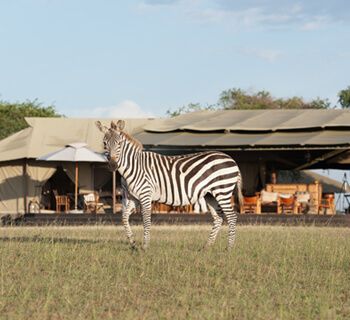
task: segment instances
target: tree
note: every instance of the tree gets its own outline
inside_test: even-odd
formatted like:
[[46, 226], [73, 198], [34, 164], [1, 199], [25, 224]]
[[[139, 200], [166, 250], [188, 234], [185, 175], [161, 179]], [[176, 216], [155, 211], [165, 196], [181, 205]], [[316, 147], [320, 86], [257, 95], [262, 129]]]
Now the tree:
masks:
[[50, 106], [44, 107], [41, 103], [36, 100], [31, 101], [19, 102], [12, 103], [7, 101], [0, 100], [0, 121], [1, 125], [0, 130], [0, 140], [16, 132], [28, 127], [28, 125], [24, 118], [27, 117], [61, 117], [61, 115], [57, 114], [55, 110], [54, 106]]
[[177, 116], [184, 113], [203, 110], [229, 110], [233, 109], [238, 110], [246, 110], [251, 109], [255, 110], [264, 109], [328, 109], [330, 106], [330, 102], [326, 99], [317, 98], [308, 102], [301, 97], [283, 98], [275, 98], [267, 91], [259, 91], [256, 93], [250, 93], [238, 88], [233, 88], [231, 89], [225, 90], [220, 94], [218, 103], [213, 105], [203, 106], [198, 103], [194, 104], [192, 103], [186, 106], [181, 107], [174, 111], [167, 110], [167, 115], [171, 117]]
[[232, 89], [226, 90], [221, 93], [219, 101], [219, 105], [224, 109], [237, 109], [241, 110], [250, 109], [315, 109], [326, 109], [330, 107], [330, 103], [327, 99], [323, 99], [317, 98], [307, 103], [303, 98], [299, 97], [285, 98], [280, 98], [276, 99], [267, 91], [260, 91], [256, 93], [249, 93], [240, 89], [234, 88]]
[[338, 101], [343, 109], [348, 108], [350, 108], [350, 86], [346, 87], [348, 88], [342, 90], [338, 93], [338, 97], [339, 97]]
[[329, 100], [327, 99], [322, 99], [318, 97], [316, 99], [312, 100], [309, 104], [309, 108], [312, 109], [327, 109], [331, 108], [331, 104]]
[[222, 108], [226, 110], [231, 109], [238, 109], [242, 110], [247, 109], [277, 109], [278, 107], [268, 91], [260, 91], [254, 94], [249, 94], [241, 89], [234, 88], [223, 91], [220, 95], [219, 104]]
[[174, 117], [178, 116], [182, 114], [199, 111], [206, 110], [213, 110], [215, 109], [215, 105], [202, 106], [200, 103], [190, 103], [186, 106], [184, 106], [180, 107], [174, 111], [168, 110], [167, 109], [166, 114], [170, 117]]

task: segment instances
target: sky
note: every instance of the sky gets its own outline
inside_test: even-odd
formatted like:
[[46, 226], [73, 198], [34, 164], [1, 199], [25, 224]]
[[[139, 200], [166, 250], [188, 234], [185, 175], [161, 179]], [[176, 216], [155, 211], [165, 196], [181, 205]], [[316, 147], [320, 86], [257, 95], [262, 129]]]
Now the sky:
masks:
[[308, 100], [318, 97], [329, 100], [336, 105], [338, 92], [350, 85], [350, 0], [310, 0], [306, 1], [274, 0], [135, 0], [122, 1], [102, 0], [0, 0], [0, 99], [12, 102], [37, 99], [45, 106], [53, 104], [57, 112], [68, 117], [93, 117], [97, 118], [154, 117], [165, 116], [167, 110], [173, 110], [190, 103], [212, 104], [217, 102], [221, 91], [231, 88], [239, 88], [252, 92], [267, 90], [275, 97], [301, 96]]

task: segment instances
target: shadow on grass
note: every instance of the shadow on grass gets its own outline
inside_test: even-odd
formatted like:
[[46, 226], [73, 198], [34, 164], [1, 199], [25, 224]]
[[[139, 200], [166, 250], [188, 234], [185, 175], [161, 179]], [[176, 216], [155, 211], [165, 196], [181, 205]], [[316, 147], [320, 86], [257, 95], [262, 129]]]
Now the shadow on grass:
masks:
[[46, 237], [35, 236], [31, 237], [24, 237], [20, 236], [22, 237], [0, 237], [0, 242], [28, 242], [33, 243], [37, 242], [46, 243], [58, 243], [79, 244], [79, 243], [86, 244], [99, 244], [103, 242], [104, 243], [108, 242], [112, 243], [115, 241], [107, 240], [108, 241], [104, 240], [104, 241], [100, 240], [80, 239], [65, 238], [55, 237], [56, 238]]
[[134, 254], [137, 253], [142, 252], [138, 246], [132, 247], [128, 241], [124, 240], [99, 239], [95, 240], [96, 239], [80, 239], [57, 237], [48, 237], [34, 236], [30, 237], [26, 236], [21, 236], [19, 237], [0, 237], [0, 243], [10, 242], [27, 243], [55, 244], [59, 243], [66, 244], [70, 244], [74, 245], [79, 244], [100, 245], [111, 244], [118, 245], [119, 249], [124, 251], [128, 251]]
[[[0, 237], [0, 242], [26, 242], [35, 243], [37, 242], [54, 244], [57, 243], [78, 244], [92, 244], [117, 243], [117, 241], [113, 240], [107, 240], [81, 239], [67, 238], [59, 237], [46, 237], [34, 236], [30, 237], [23, 236], [19, 237]], [[118, 243], [122, 243], [126, 244], [126, 241], [118, 241]]]

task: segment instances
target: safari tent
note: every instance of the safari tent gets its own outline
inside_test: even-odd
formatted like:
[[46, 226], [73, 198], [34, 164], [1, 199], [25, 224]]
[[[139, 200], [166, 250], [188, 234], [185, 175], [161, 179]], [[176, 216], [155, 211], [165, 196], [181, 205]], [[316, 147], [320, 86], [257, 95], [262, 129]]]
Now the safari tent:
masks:
[[[161, 119], [154, 123], [147, 123], [136, 137], [152, 150], [169, 154], [174, 153], [182, 153], [214, 149], [221, 150], [232, 156], [240, 166], [244, 178], [245, 192], [250, 195], [263, 188], [271, 179], [271, 174], [282, 170], [297, 171], [308, 169], [350, 169], [350, 111], [344, 110], [233, 110], [207, 111], [185, 114], [171, 119]], [[327, 180], [325, 185], [328, 191], [340, 190], [341, 184]], [[302, 176], [306, 179], [306, 175]]]
[[[26, 213], [30, 201], [37, 199], [50, 190], [43, 190], [50, 178], [57, 175], [57, 182], [55, 188], [62, 192], [73, 192], [75, 171], [74, 162], [56, 162], [38, 161], [37, 158], [62, 148], [71, 143], [83, 142], [96, 152], [103, 152], [102, 135], [96, 127], [93, 119], [42, 118], [41, 118], [26, 118], [29, 127], [0, 141], [0, 213]], [[97, 188], [101, 188], [112, 176], [104, 165], [85, 162], [79, 165], [79, 191], [85, 193], [90, 192]], [[148, 120], [127, 120], [127, 131], [133, 133]]]
[[[214, 149], [223, 151], [231, 155], [240, 166], [244, 180], [245, 192], [252, 193], [268, 183], [272, 172], [283, 170], [299, 170], [319, 168], [333, 168], [349, 170], [350, 166], [350, 112], [345, 110], [229, 110], [225, 111], [205, 111], [187, 114], [165, 119], [127, 119], [125, 130], [143, 143], [145, 149], [170, 155]], [[37, 158], [61, 148], [71, 143], [82, 142], [95, 152], [103, 152], [102, 133], [95, 127], [95, 119], [47, 118], [26, 118], [29, 127], [0, 141], [0, 212], [27, 212], [29, 201], [42, 196], [49, 181], [56, 176], [62, 187], [73, 188], [74, 174], [74, 164], [67, 162], [52, 162], [38, 161]], [[79, 192], [88, 192], [100, 189], [111, 181], [111, 175], [105, 164], [91, 163], [81, 163], [80, 168]], [[104, 119], [102, 123], [109, 127], [111, 119]]]

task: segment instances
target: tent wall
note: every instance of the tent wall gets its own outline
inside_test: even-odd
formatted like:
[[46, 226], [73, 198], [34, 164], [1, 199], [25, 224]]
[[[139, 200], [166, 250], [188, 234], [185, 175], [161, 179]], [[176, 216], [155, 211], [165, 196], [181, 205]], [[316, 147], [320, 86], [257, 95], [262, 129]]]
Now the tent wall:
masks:
[[[78, 180], [79, 192], [82, 193], [88, 193], [93, 191], [94, 190], [93, 183], [93, 175], [92, 164], [90, 163], [79, 163], [78, 166]], [[73, 183], [75, 183], [75, 163], [71, 162], [61, 162], [60, 164], [63, 166], [64, 170]]]
[[253, 195], [256, 191], [260, 191], [265, 185], [266, 181], [265, 164], [263, 163], [262, 163], [258, 165], [255, 163], [250, 162], [246, 162], [244, 163], [239, 163], [239, 167], [242, 175], [243, 185], [243, 190], [244, 194], [249, 195]]
[[28, 160], [27, 163], [26, 173], [27, 173], [27, 201], [34, 200], [39, 201], [39, 197], [40, 197], [43, 186], [46, 182], [56, 171], [57, 164], [53, 163], [41, 162], [33, 160]]
[[27, 160], [24, 159], [20, 160], [11, 161], [4, 163], [0, 166], [0, 213], [22, 213], [26, 212], [25, 207], [29, 202], [31, 200], [38, 200], [41, 193], [41, 189], [45, 182], [55, 173], [57, 164], [53, 163], [44, 163], [33, 160]]
[[[74, 183], [75, 167], [75, 163], [62, 163], [38, 161], [31, 159], [27, 160], [23, 159], [3, 163], [0, 167], [0, 213], [22, 213], [26, 212], [25, 207], [32, 200], [39, 200], [43, 186], [46, 182], [56, 171], [58, 165], [63, 165], [64, 170]], [[85, 193], [93, 191], [93, 174], [92, 165], [89, 163], [79, 163], [79, 184], [80, 192]]]
[[24, 206], [25, 208], [24, 194], [25, 196], [25, 184], [26, 180], [24, 176], [25, 170], [24, 166], [25, 166], [24, 160], [18, 160], [0, 164], [0, 213], [24, 213], [25, 211]]

